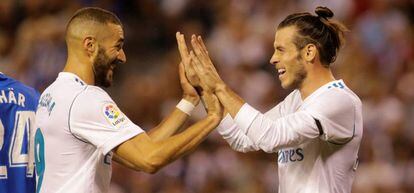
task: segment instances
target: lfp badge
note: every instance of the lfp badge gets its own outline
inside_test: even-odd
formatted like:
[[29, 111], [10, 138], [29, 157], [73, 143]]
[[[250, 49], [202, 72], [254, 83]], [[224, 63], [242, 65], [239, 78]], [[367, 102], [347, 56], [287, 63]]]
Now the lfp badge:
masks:
[[118, 109], [112, 104], [109, 104], [105, 106], [105, 115], [110, 119], [114, 119], [118, 118], [118, 117], [120, 113]]
[[119, 126], [119, 124], [125, 121], [125, 117], [123, 114], [114, 103], [106, 103], [103, 108], [103, 112], [105, 117], [111, 125], [115, 126], [115, 127]]

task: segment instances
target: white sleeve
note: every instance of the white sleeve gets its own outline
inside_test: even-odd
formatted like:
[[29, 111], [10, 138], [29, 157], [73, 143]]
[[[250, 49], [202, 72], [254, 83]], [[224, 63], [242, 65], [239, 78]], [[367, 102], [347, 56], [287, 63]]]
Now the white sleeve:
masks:
[[[303, 143], [305, 140], [319, 137], [320, 133], [313, 117], [307, 111], [299, 111], [273, 120], [266, 117], [246, 103], [241, 108], [236, 116], [235, 121], [240, 128], [246, 128], [247, 135], [261, 150], [268, 152], [274, 152], [281, 148], [285, 147], [294, 146]], [[253, 120], [251, 121], [245, 121], [247, 120]]]
[[95, 92], [87, 89], [87, 90], [80, 94], [75, 99], [71, 107], [69, 114], [69, 124], [70, 132], [76, 137], [95, 146], [96, 147], [101, 150], [104, 155], [120, 144], [137, 135], [144, 132], [142, 129], [129, 120], [127, 116], [121, 112], [117, 106], [106, 93]]
[[[247, 127], [238, 127], [238, 126], [230, 115], [231, 114], [227, 114], [223, 119], [217, 128], [217, 130], [227, 142], [231, 147], [233, 149], [240, 152], [258, 151], [260, 148], [256, 145], [253, 142], [246, 134]], [[265, 113], [266, 118], [267, 117], [277, 118], [281, 117], [284, 111], [285, 102], [283, 101], [269, 111]], [[239, 121], [243, 121], [250, 122], [255, 117], [251, 115], [250, 119], [242, 120]]]
[[243, 131], [238, 128], [234, 121], [228, 113], [221, 122], [217, 128], [217, 130], [223, 137], [231, 147], [234, 150], [241, 152], [257, 151], [259, 149], [252, 141]]
[[354, 100], [349, 95], [342, 91], [333, 89], [329, 92], [326, 92], [305, 109], [281, 117], [277, 119], [269, 119], [259, 112], [247, 104], [244, 104], [237, 114], [235, 120], [239, 128], [245, 130], [247, 135], [258, 147], [267, 152], [274, 152], [281, 148], [298, 145], [309, 139], [320, 137], [324, 140], [328, 142], [341, 145], [346, 143], [353, 139], [355, 132], [356, 111], [357, 107]]

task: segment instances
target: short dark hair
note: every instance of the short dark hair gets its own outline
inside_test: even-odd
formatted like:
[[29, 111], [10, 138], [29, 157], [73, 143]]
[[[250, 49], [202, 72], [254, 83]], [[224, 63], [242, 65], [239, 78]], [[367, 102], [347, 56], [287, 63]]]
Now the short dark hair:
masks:
[[76, 11], [69, 21], [67, 25], [67, 29], [69, 27], [72, 22], [77, 20], [82, 21], [82, 20], [87, 21], [94, 21], [103, 24], [113, 23], [114, 24], [121, 25], [122, 27], [122, 24], [119, 18], [113, 13], [104, 9], [96, 7], [86, 7], [80, 9]]
[[316, 17], [308, 12], [292, 14], [286, 17], [279, 25], [277, 29], [279, 29], [290, 26], [296, 26], [298, 34], [295, 38], [294, 42], [297, 48], [300, 49], [304, 48], [308, 44], [315, 44], [320, 54], [320, 60], [323, 66], [327, 67], [336, 60], [337, 53], [341, 47], [345, 42], [344, 33], [349, 30], [341, 23], [337, 21], [329, 19], [335, 15], [329, 8], [320, 6], [315, 9]]

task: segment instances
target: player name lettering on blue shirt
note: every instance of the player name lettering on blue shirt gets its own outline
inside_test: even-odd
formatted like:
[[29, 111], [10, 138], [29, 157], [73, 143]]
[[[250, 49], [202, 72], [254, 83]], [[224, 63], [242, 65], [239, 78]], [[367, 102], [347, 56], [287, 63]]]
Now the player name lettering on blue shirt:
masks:
[[13, 90], [13, 88], [8, 88], [4, 90], [1, 90], [0, 93], [0, 103], [10, 103], [15, 104], [20, 106], [25, 107], [25, 96], [22, 94]]

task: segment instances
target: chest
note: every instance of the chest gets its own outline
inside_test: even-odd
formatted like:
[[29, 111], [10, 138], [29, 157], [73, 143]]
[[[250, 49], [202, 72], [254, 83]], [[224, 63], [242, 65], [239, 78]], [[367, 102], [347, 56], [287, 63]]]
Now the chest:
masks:
[[317, 138], [309, 141], [305, 143], [299, 145], [295, 147], [291, 147], [282, 149], [279, 150], [277, 154], [278, 158], [278, 165], [283, 167], [283, 165], [289, 165], [302, 164], [306, 162], [312, 162], [312, 161], [317, 159], [320, 154], [322, 145], [321, 140]]

